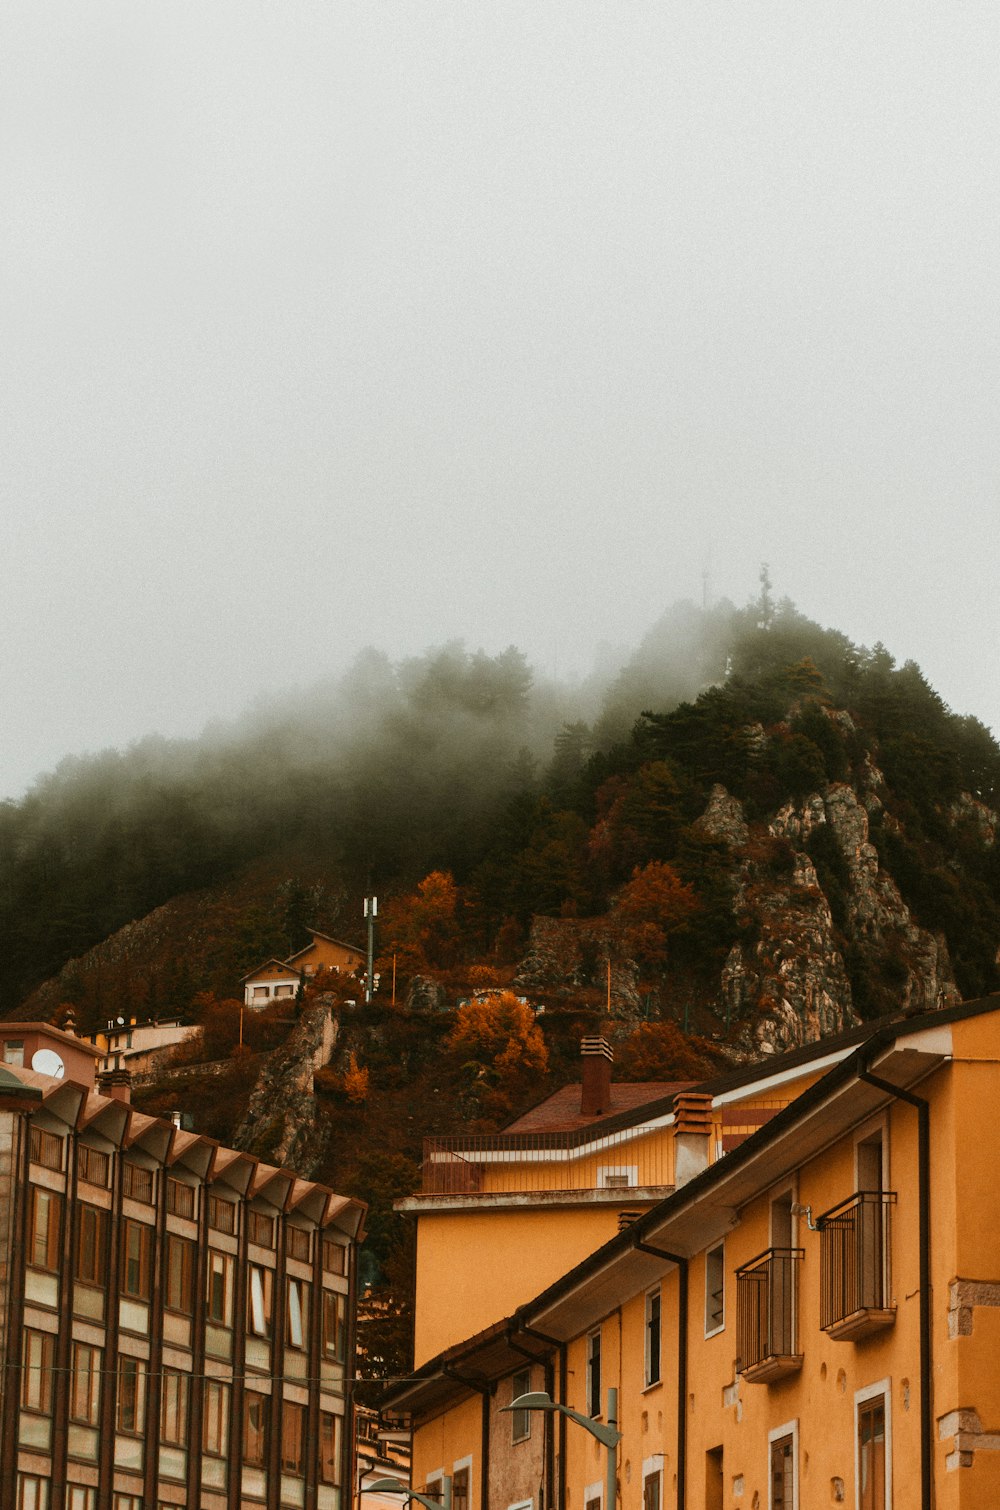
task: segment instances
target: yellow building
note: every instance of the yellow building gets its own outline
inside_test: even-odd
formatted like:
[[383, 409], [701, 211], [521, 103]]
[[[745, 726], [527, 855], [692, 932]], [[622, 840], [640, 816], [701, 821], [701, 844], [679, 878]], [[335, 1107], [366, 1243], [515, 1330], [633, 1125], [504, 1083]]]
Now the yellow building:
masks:
[[[697, 1086], [697, 1109], [688, 1108], [684, 1094], [696, 1088], [688, 1083], [615, 1083], [612, 1074], [612, 1052], [604, 1038], [583, 1039], [581, 1083], [564, 1087], [499, 1133], [426, 1140], [420, 1192], [396, 1204], [417, 1219], [415, 1361], [417, 1365], [510, 1312], [667, 1195], [689, 1170], [688, 1138], [675, 1136], [677, 1114], [698, 1120], [696, 1150], [708, 1139], [710, 1160], [720, 1159], [841, 1058], [865, 1035], [858, 1029], [831, 1042], [815, 1045]], [[488, 1255], [488, 1268], [475, 1256], [456, 1263], [456, 1255]]]
[[[1000, 1099], [1000, 997], [886, 1023], [817, 1049], [813, 1069], [832, 1054], [835, 1060], [755, 1132], [715, 1159], [717, 1090], [689, 1091], [672, 1124], [676, 1188], [597, 1249], [482, 1332], [446, 1347], [391, 1393], [385, 1409], [414, 1426], [414, 1483], [465, 1473], [469, 1510], [605, 1510], [604, 1449], [580, 1426], [556, 1413], [500, 1413], [519, 1393], [541, 1389], [589, 1418], [606, 1419], [609, 1386], [619, 1391], [616, 1500], [627, 1510], [803, 1510], [840, 1503], [858, 1510], [985, 1510], [1000, 1504], [1000, 1184], [991, 1142], [992, 1110]], [[452, 1266], [496, 1273], [489, 1252], [455, 1247]], [[773, 1078], [789, 1068], [778, 1059], [767, 1068]]]

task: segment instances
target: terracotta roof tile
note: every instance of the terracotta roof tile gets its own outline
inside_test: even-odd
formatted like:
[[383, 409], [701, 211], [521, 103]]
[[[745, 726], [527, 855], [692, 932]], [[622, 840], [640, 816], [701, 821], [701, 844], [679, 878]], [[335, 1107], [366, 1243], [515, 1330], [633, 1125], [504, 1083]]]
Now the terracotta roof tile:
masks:
[[680, 1082], [613, 1082], [611, 1086], [611, 1106], [600, 1117], [584, 1116], [580, 1111], [582, 1088], [580, 1083], [571, 1084], [562, 1088], [504, 1128], [504, 1132], [564, 1131], [594, 1125], [603, 1120], [639, 1109], [646, 1104], [661, 1100], [691, 1088], [696, 1082], [684, 1081]]

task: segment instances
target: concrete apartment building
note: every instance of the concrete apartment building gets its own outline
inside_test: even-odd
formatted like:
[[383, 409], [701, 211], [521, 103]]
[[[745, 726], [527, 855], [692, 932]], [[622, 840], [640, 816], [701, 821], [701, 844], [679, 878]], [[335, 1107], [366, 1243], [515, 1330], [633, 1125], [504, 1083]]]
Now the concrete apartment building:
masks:
[[[453, 1316], [443, 1346], [388, 1396], [383, 1415], [413, 1428], [413, 1483], [435, 1488], [449, 1475], [466, 1510], [805, 1510], [832, 1504], [868, 1510], [985, 1510], [1000, 1503], [1000, 1272], [997, 1265], [1000, 1195], [991, 1126], [1000, 1095], [1000, 996], [859, 1029], [747, 1072], [761, 1090], [787, 1101], [750, 1133], [719, 1141], [718, 1118], [740, 1089], [734, 1079], [685, 1089], [660, 1133], [674, 1142], [671, 1190], [637, 1210], [611, 1238], [550, 1279], [543, 1227], [524, 1228], [520, 1265], [483, 1245], [491, 1199], [471, 1226], [467, 1210], [495, 1176], [487, 1162], [467, 1175], [462, 1208], [453, 1194], [456, 1239], [449, 1273], [424, 1268], [424, 1281], [464, 1294], [454, 1275], [478, 1274], [474, 1325], [458, 1340]], [[577, 1421], [558, 1412], [503, 1409], [528, 1391], [542, 1391], [595, 1426], [608, 1425], [609, 1387], [618, 1392], [613, 1504], [608, 1502], [605, 1448]], [[557, 1228], [562, 1218], [551, 1188], [538, 1199], [522, 1189], [522, 1202]], [[490, 1294], [513, 1303], [484, 1325]], [[605, 1160], [612, 1146], [593, 1129], [591, 1148]], [[614, 1144], [615, 1165], [634, 1166]]]
[[0, 1343], [0, 1503], [20, 1510], [339, 1510], [351, 1480], [350, 1380], [356, 1247], [362, 1233], [364, 1206], [310, 1181], [135, 1110], [128, 1101], [128, 1075], [112, 1072], [94, 1089], [95, 1047], [45, 1024], [4, 1024], [0, 1033]]

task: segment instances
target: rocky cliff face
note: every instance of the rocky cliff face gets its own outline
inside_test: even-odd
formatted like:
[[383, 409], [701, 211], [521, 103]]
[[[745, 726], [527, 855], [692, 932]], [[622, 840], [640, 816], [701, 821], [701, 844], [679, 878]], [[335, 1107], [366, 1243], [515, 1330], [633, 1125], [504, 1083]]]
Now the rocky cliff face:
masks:
[[321, 1154], [313, 1074], [328, 1063], [338, 1038], [338, 1021], [333, 1010], [332, 998], [321, 998], [303, 1013], [282, 1047], [265, 1058], [243, 1119], [233, 1136], [232, 1145], [277, 1165], [287, 1164], [306, 1177], [311, 1177]]
[[[860, 792], [842, 782], [783, 805], [767, 823], [767, 835], [790, 846], [793, 865], [786, 881], [777, 884], [753, 854], [750, 842], [739, 847], [740, 824], [732, 802], [714, 793], [703, 820], [719, 837], [729, 837], [740, 854], [741, 878], [735, 906], [754, 942], [734, 944], [722, 973], [721, 990], [728, 1014], [747, 1019], [748, 1046], [763, 1052], [781, 1051], [859, 1022], [844, 951], [891, 963], [898, 983], [898, 1010], [917, 1011], [954, 1003], [959, 997], [944, 936], [917, 926], [870, 838], [869, 812], [882, 808], [877, 789], [885, 784], [878, 768], [867, 761]], [[845, 913], [838, 928], [807, 847], [820, 829], [826, 829], [843, 864]]]

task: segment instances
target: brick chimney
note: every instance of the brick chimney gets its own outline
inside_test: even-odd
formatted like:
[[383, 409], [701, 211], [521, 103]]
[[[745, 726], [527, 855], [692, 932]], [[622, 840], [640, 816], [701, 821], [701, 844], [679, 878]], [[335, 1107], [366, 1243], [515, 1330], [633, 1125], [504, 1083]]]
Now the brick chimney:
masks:
[[611, 1080], [613, 1052], [609, 1043], [604, 1037], [585, 1037], [581, 1043], [582, 1078], [581, 1116], [598, 1116], [606, 1114], [611, 1108]]
[[131, 1101], [131, 1074], [126, 1070], [117, 1068], [101, 1073], [97, 1078], [97, 1086], [99, 1094], [128, 1103]]
[[675, 1188], [679, 1188], [708, 1167], [712, 1124], [712, 1098], [710, 1094], [694, 1092], [682, 1092], [674, 1100], [674, 1116]]

